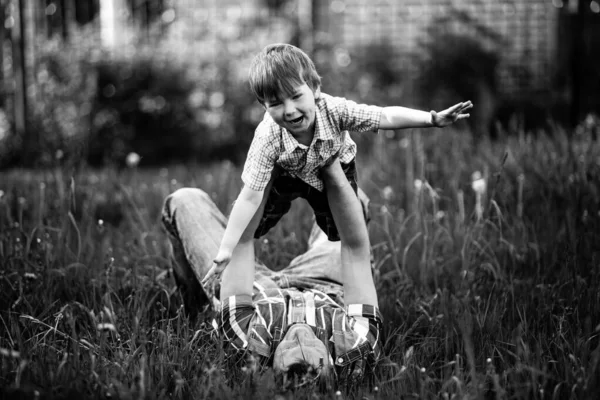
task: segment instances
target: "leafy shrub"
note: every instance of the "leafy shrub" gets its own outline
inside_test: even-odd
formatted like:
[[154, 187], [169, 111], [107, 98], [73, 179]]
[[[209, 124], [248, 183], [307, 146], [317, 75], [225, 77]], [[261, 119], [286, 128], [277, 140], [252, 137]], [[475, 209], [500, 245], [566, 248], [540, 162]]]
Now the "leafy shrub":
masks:
[[[6, 146], [13, 155], [7, 162], [15, 162], [30, 166], [48, 166], [68, 155], [75, 159], [81, 157], [90, 127], [89, 117], [93, 98], [96, 91], [95, 71], [92, 61], [92, 49], [97, 48], [97, 44], [90, 31], [80, 31], [78, 44], [65, 43], [56, 38], [50, 39], [43, 44], [36, 55], [35, 82], [29, 86], [31, 91], [28, 96], [27, 130], [22, 138], [12, 132]], [[12, 109], [7, 114], [12, 116]]]
[[[98, 163], [114, 160], [123, 161], [129, 151], [139, 152], [144, 165], [161, 163], [175, 159], [205, 162], [217, 159], [229, 159], [235, 162], [241, 162], [249, 145], [256, 125], [264, 113], [247, 88], [247, 64], [254, 53], [272, 39], [260, 21], [244, 22], [241, 17], [226, 16], [219, 23], [229, 28], [213, 31], [209, 23], [191, 27], [183, 23], [173, 23], [165, 33], [155, 35], [146, 43], [132, 43], [120, 49], [107, 60], [97, 64], [99, 88], [93, 113], [93, 135], [90, 145], [90, 162]], [[275, 34], [281, 39], [290, 35], [285, 27]]]
[[495, 112], [497, 100], [497, 84], [496, 71], [500, 61], [499, 52], [505, 44], [501, 36], [481, 24], [466, 12], [453, 10], [449, 13], [433, 20], [428, 30], [428, 34], [421, 44], [423, 55], [420, 62], [420, 75], [418, 79], [418, 91], [421, 95], [423, 105], [437, 109], [453, 104], [459, 101], [472, 100], [477, 106], [477, 112], [468, 121], [476, 134], [487, 133]]
[[[56, 38], [41, 43], [36, 59], [36, 76], [29, 94], [27, 133], [21, 139], [13, 135], [0, 143], [0, 154], [14, 154], [11, 163], [32, 166], [45, 166], [57, 163], [87, 161], [95, 165], [123, 163], [128, 152], [137, 152], [142, 158], [142, 165], [158, 164], [177, 159], [202, 162], [218, 159], [229, 159], [235, 162], [241, 162], [252, 138], [255, 127], [264, 113], [247, 88], [247, 65], [252, 56], [267, 43], [277, 40], [285, 41], [291, 37], [294, 27], [272, 17], [268, 25], [259, 18], [247, 21], [243, 15], [225, 15], [217, 21], [206, 20], [191, 26], [181, 21], [174, 22], [169, 26], [153, 27], [149, 36], [142, 39], [131, 32], [122, 36], [132, 38], [119, 48], [103, 49], [96, 31], [79, 30], [73, 33], [74, 40], [68, 43]], [[8, 132], [12, 129], [11, 112], [8, 108], [2, 114], [2, 132]], [[216, 23], [227, 29], [214, 29]]]

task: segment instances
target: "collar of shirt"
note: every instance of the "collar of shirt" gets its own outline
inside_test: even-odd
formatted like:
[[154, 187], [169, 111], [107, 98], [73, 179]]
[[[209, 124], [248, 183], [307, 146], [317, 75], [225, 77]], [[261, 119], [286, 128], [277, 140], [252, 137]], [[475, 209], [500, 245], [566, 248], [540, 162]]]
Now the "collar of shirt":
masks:
[[335, 139], [334, 132], [329, 128], [329, 124], [325, 123], [325, 117], [323, 114], [325, 111], [324, 107], [326, 107], [324, 100], [320, 97], [316, 103], [315, 118], [314, 135], [310, 146], [307, 146], [298, 142], [294, 136], [284, 128], [281, 128], [282, 132], [282, 139], [285, 151], [288, 153], [292, 153], [298, 148], [304, 150], [309, 149], [314, 149], [314, 144], [320, 141], [333, 143]]

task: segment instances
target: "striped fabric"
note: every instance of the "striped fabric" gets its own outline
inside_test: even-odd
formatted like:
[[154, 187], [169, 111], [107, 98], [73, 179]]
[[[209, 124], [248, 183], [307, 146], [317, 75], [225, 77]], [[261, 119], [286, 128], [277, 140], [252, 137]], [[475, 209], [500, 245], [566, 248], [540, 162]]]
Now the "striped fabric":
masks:
[[329, 162], [333, 156], [339, 154], [340, 161], [347, 164], [356, 158], [356, 144], [346, 132], [357, 132], [378, 131], [382, 109], [377, 106], [358, 104], [350, 100], [321, 93], [320, 97], [317, 101], [315, 128], [315, 136], [310, 147], [299, 143], [287, 130], [281, 127], [266, 113], [262, 121], [257, 128], [247, 158], [242, 175], [242, 180], [249, 188], [259, 191], [264, 190], [268, 183], [275, 165], [279, 166], [292, 175], [299, 178], [319, 191], [323, 191], [323, 182], [319, 175], [319, 170]]
[[288, 326], [294, 323], [306, 323], [312, 327], [317, 337], [327, 345], [335, 365], [343, 367], [357, 361], [366, 359], [373, 361], [380, 357], [381, 349], [380, 330], [382, 326], [382, 317], [377, 307], [359, 304], [352, 304], [344, 308], [337, 304], [327, 295], [316, 290], [299, 291], [295, 289], [267, 289], [261, 288], [252, 296], [233, 296], [225, 300], [222, 305], [220, 330], [226, 346], [238, 351], [250, 351], [263, 357], [267, 360], [272, 356], [279, 342], [285, 334]]

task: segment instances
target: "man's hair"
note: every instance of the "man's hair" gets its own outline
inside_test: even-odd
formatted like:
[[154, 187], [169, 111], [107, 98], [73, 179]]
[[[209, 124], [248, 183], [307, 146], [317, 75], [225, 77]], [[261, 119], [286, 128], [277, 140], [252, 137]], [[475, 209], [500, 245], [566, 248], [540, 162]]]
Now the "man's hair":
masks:
[[249, 78], [250, 88], [260, 103], [278, 98], [282, 95], [291, 96], [297, 87], [305, 83], [314, 91], [320, 87], [321, 79], [316, 70], [314, 63], [307, 54], [295, 46], [287, 44], [272, 44], [265, 47], [260, 53], [256, 55], [250, 67]]
[[304, 360], [290, 366], [287, 372], [276, 375], [276, 381], [281, 389], [286, 390], [292, 390], [304, 387], [313, 387], [322, 392], [330, 391], [335, 385], [335, 371], [331, 368], [322, 368], [316, 369]]

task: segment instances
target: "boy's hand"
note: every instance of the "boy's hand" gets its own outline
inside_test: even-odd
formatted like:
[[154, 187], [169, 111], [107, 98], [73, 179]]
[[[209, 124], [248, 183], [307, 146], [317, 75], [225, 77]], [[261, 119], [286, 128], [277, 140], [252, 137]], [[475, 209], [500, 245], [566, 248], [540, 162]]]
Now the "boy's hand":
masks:
[[464, 112], [473, 107], [472, 101], [468, 101], [459, 103], [445, 110], [438, 112], [431, 110], [431, 121], [433, 126], [438, 127], [444, 127], [449, 125], [459, 120], [465, 119], [470, 117], [470, 114]]
[[213, 265], [202, 280], [202, 285], [205, 287], [211, 287], [215, 282], [215, 281], [219, 280], [223, 272], [229, 263], [232, 257], [231, 253], [220, 251], [219, 252], [213, 261]]

